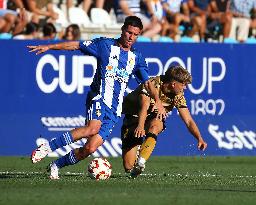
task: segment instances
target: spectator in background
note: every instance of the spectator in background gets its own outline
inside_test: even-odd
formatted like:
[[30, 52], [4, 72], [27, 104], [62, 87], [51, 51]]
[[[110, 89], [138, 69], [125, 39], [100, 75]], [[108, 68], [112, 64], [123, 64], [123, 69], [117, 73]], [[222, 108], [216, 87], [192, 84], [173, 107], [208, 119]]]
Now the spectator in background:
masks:
[[0, 18], [1, 20], [0, 33], [9, 33], [12, 35], [16, 35], [22, 32], [23, 32], [24, 29], [28, 21], [27, 20], [27, 14], [24, 8], [17, 11], [8, 9], [0, 8]]
[[190, 35], [192, 36], [198, 32], [201, 41], [205, 41], [205, 37], [207, 21], [207, 18], [209, 14], [209, 6], [210, 0], [188, 0], [188, 5], [191, 12], [191, 15], [193, 18], [194, 23]]
[[207, 27], [209, 30], [213, 30], [219, 24], [221, 25], [222, 29], [221, 28], [222, 34], [224, 39], [229, 37], [230, 33], [232, 18], [232, 14], [229, 9], [230, 1], [231, 0], [211, 0], [210, 5], [210, 11], [211, 11], [209, 15], [210, 22], [209, 22]]
[[[168, 0], [163, 3], [163, 8], [166, 14], [166, 15], [162, 30], [161, 35], [166, 36], [169, 32], [169, 36], [173, 39], [175, 39], [176, 36], [179, 32], [179, 28], [180, 24], [185, 23], [187, 24], [190, 23], [189, 9], [188, 7], [187, 0]], [[182, 14], [181, 12], [182, 9]]]
[[[153, 15], [157, 18], [159, 22], [162, 22], [164, 15], [163, 5], [162, 5], [164, 1], [165, 0], [149, 0], [149, 5], [151, 6]], [[147, 9], [146, 10], [147, 12]]]
[[2, 26], [0, 31], [2, 32], [0, 33], [7, 33], [11, 32], [11, 30], [16, 21], [17, 17], [17, 13], [11, 13], [7, 12], [7, 10], [0, 9], [0, 16], [2, 20]]
[[2, 17], [0, 17], [0, 33], [2, 33], [2, 31], [6, 24], [6, 20]]
[[230, 37], [236, 39], [240, 42], [244, 42], [248, 38], [249, 30], [251, 22], [251, 15], [255, 15], [256, 11], [256, 0], [231, 0], [230, 7], [230, 12], [231, 10], [233, 16], [232, 19], [232, 23], [231, 28]]
[[251, 22], [249, 32], [249, 37], [254, 37], [255, 39], [256, 35], [256, 15], [254, 14], [252, 14], [251, 18]]
[[69, 8], [73, 7], [75, 7], [73, 6], [78, 7], [82, 2], [82, 7], [86, 14], [87, 13], [89, 16], [89, 12], [92, 6], [98, 8], [103, 8], [105, 0], [77, 0], [76, 4], [74, 5], [74, 1], [72, 0], [66, 0], [67, 14], [69, 20], [69, 11], [68, 13]]
[[29, 22], [26, 26], [25, 31], [21, 34], [14, 36], [13, 39], [20, 40], [27, 40], [38, 39], [39, 37], [39, 25], [35, 23], [31, 22]]
[[56, 28], [53, 23], [46, 23], [43, 27], [42, 31], [43, 35], [41, 39], [44, 40], [56, 40], [58, 39], [57, 35], [57, 31]]
[[72, 41], [76, 40], [80, 40], [81, 36], [81, 32], [79, 26], [76, 24], [72, 24], [68, 26], [65, 30], [65, 32], [63, 38], [64, 40], [68, 40]]
[[114, 9], [114, 0], [104, 0], [104, 4], [103, 9], [107, 11], [109, 14], [111, 10]]
[[51, 0], [23, 0], [23, 3], [25, 7], [30, 13], [30, 20], [33, 22], [40, 24], [41, 26], [45, 24], [46, 22], [50, 22], [54, 23], [58, 18], [58, 14], [55, 12], [53, 8], [53, 4]]
[[[140, 0], [117, 0], [115, 6], [115, 11], [118, 23], [123, 23], [126, 17], [129, 16], [135, 16], [139, 17], [142, 21], [143, 25], [143, 31], [142, 35], [146, 37], [150, 37], [151, 38], [155, 36], [160, 33], [161, 29], [161, 23], [160, 23], [155, 15], [151, 5], [150, 0], [145, 0], [144, 2], [145, 4], [146, 14], [144, 11], [142, 11], [140, 4]], [[146, 13], [147, 13], [150, 17], [147, 17]]]

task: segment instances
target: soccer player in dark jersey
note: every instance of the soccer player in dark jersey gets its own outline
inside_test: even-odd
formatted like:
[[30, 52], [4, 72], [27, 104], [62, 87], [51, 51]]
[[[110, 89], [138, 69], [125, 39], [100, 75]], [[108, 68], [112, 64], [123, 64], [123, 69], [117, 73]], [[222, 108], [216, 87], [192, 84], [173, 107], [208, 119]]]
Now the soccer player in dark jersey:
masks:
[[[136, 89], [125, 97], [123, 105], [123, 114], [125, 114], [123, 121], [121, 136], [122, 140], [123, 161], [123, 165], [126, 172], [131, 172], [131, 176], [134, 177], [138, 176], [145, 168], [145, 163], [149, 158], [156, 144], [158, 134], [165, 130], [165, 119], [157, 116], [155, 112], [151, 109], [154, 105], [155, 101], [151, 98], [143, 85], [141, 85]], [[184, 96], [184, 90], [188, 84], [192, 82], [192, 78], [187, 70], [180, 66], [171, 66], [163, 75], [151, 78], [150, 80], [154, 85], [158, 92], [159, 97], [168, 114], [175, 107], [178, 109], [180, 116], [186, 125], [191, 134], [198, 140], [198, 149], [205, 150], [207, 146], [206, 142], [204, 141], [194, 120], [193, 120], [187, 107], [186, 100]], [[138, 149], [141, 144], [138, 157]], [[130, 106], [132, 105], [140, 105], [138, 106]]]
[[98, 147], [102, 145], [104, 141], [110, 134], [112, 129], [117, 122], [121, 115], [123, 99], [126, 87], [129, 80], [133, 74], [139, 82], [143, 83], [150, 94], [156, 101], [156, 106], [158, 110], [158, 114], [165, 117], [166, 113], [164, 108], [151, 81], [149, 81], [148, 70], [145, 60], [142, 56], [133, 46], [137, 38], [140, 34], [143, 28], [140, 18], [134, 16], [130, 16], [125, 19], [124, 25], [122, 27], [122, 33], [120, 39], [102, 38], [96, 39], [92, 41], [86, 41], [82, 42], [76, 41], [64, 42], [56, 44], [33, 46], [28, 46], [31, 52], [36, 52], [36, 54], [40, 54], [50, 50], [80, 50], [85, 54], [97, 57], [97, 69], [86, 100], [86, 118], [87, 122], [85, 126], [77, 128], [65, 133], [58, 137], [53, 139], [48, 143], [42, 145], [32, 152], [31, 158], [33, 163], [40, 161], [49, 153], [61, 147], [65, 146], [83, 138], [88, 138], [87, 142], [83, 147], [73, 150], [69, 153], [53, 162], [49, 165], [50, 179], [59, 179], [59, 169], [66, 166], [75, 164], [92, 154]]

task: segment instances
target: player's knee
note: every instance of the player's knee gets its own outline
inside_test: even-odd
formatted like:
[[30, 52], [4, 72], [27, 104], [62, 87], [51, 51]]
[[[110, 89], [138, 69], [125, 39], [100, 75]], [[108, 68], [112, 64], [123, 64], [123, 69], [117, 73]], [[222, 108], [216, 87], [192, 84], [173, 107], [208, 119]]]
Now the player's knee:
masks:
[[151, 127], [150, 125], [149, 132], [151, 133], [155, 133], [153, 134], [158, 135], [161, 131], [160, 127], [156, 125], [152, 125]]
[[85, 146], [85, 153], [89, 153], [90, 154], [94, 153], [97, 149], [98, 147], [94, 145], [88, 144]]
[[123, 164], [125, 172], [128, 173], [129, 173], [132, 168], [133, 168], [134, 164], [134, 162], [129, 161], [125, 161]]
[[88, 136], [89, 134], [89, 136], [98, 134], [99, 130], [100, 130], [100, 126], [98, 127], [99, 126], [92, 127], [94, 126], [86, 126], [82, 128], [81, 133], [82, 131], [82, 136]]
[[6, 13], [5, 18], [8, 23], [12, 23], [13, 24], [15, 22], [16, 18], [16, 16], [11, 14], [7, 14]]
[[97, 128], [90, 128], [89, 131], [91, 134], [91, 135], [95, 135], [98, 134], [98, 133], [100, 129], [96, 127]]
[[79, 150], [77, 154], [77, 156], [78, 160], [82, 160], [89, 156], [90, 155], [97, 150], [97, 147], [91, 145], [87, 145], [84, 147], [79, 148]]

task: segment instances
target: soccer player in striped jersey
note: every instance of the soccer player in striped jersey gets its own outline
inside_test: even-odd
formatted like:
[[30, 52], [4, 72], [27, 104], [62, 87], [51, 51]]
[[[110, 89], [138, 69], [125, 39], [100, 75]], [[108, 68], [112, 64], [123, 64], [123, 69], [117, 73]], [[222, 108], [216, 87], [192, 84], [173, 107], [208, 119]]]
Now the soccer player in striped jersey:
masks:
[[143, 83], [150, 94], [156, 101], [156, 105], [159, 116], [165, 117], [166, 113], [161, 101], [158, 96], [155, 88], [149, 79], [148, 74], [148, 68], [144, 59], [141, 54], [133, 46], [137, 38], [140, 34], [143, 28], [140, 18], [134, 16], [130, 16], [125, 19], [124, 25], [122, 27], [122, 33], [120, 39], [101, 38], [90, 41], [79, 42], [79, 41], [64, 42], [55, 44], [34, 46], [28, 46], [31, 52], [36, 52], [36, 54], [40, 54], [50, 50], [80, 50], [85, 54], [97, 57], [97, 69], [86, 100], [86, 118], [87, 122], [85, 126], [71, 130], [58, 137], [53, 139], [48, 143], [42, 145], [32, 152], [31, 158], [33, 163], [39, 162], [51, 152], [57, 149], [72, 143], [83, 138], [88, 138], [87, 142], [83, 147], [73, 150], [66, 155], [56, 160], [49, 165], [50, 179], [59, 179], [59, 169], [66, 166], [75, 164], [92, 154], [98, 147], [102, 145], [104, 141], [110, 134], [114, 126], [118, 121], [121, 115], [123, 99], [127, 84], [132, 75], [136, 76], [137, 81]]
[[[159, 118], [151, 108], [155, 102], [149, 95], [144, 86], [145, 85], [140, 85], [139, 87], [124, 98], [123, 109], [123, 114], [125, 114], [123, 121], [121, 137], [122, 139], [123, 165], [126, 172], [130, 172], [133, 178], [137, 177], [145, 168], [145, 163], [149, 158], [156, 144], [158, 134], [165, 130], [165, 118]], [[167, 112], [169, 112], [175, 107], [178, 109], [180, 116], [186, 125], [191, 134], [198, 140], [198, 149], [205, 150], [207, 146], [206, 142], [204, 141], [196, 124], [192, 118], [186, 104], [186, 100], [183, 92], [187, 85], [192, 82], [192, 78], [187, 70], [180, 66], [171, 66], [164, 75], [151, 78], [150, 80], [156, 88], [160, 99]], [[141, 106], [130, 106], [135, 104]], [[140, 151], [138, 149], [140, 145]]]

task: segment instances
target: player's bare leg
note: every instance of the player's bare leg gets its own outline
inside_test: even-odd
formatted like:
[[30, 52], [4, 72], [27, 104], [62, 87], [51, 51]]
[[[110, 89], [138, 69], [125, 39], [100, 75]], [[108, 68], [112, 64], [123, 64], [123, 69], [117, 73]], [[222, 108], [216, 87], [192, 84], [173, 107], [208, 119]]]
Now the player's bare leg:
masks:
[[83, 147], [75, 149], [74, 151], [76, 159], [80, 161], [86, 158], [97, 150], [99, 146], [101, 146], [104, 142], [102, 138], [99, 134], [96, 134], [88, 139], [86, 143]]
[[73, 165], [84, 159], [90, 155], [97, 150], [97, 148], [103, 144], [103, 140], [100, 135], [97, 134], [89, 138], [84, 146], [70, 151], [69, 153], [54, 161], [50, 163], [50, 164], [47, 169], [49, 173], [49, 178], [52, 179], [59, 179], [59, 169], [66, 166]]
[[96, 135], [99, 131], [101, 127], [101, 121], [99, 120], [91, 120], [89, 121], [88, 121], [87, 125], [82, 127], [76, 128], [71, 131], [71, 135], [72, 135], [74, 141], [76, 141], [86, 137], [87, 139], [87, 136], [91, 136]]
[[156, 118], [149, 122], [149, 127], [146, 135], [146, 139], [145, 140], [141, 146], [140, 151], [137, 162], [131, 172], [131, 177], [134, 178], [135, 178], [143, 172], [145, 168], [145, 164], [151, 155], [153, 151], [157, 141], [157, 136], [163, 129], [163, 122], [160, 120]]
[[58, 137], [53, 139], [48, 143], [43, 144], [38, 147], [37, 149], [32, 152], [31, 157], [32, 163], [36, 163], [40, 161], [47, 156], [50, 152], [54, 151], [59, 148], [66, 146], [66, 145], [74, 143], [74, 142], [83, 138], [90, 138], [90, 137], [95, 135], [99, 132], [101, 125], [101, 121], [99, 120], [92, 120], [88, 121], [87, 125], [73, 130], [70, 132], [63, 133], [62, 135]]
[[122, 151], [123, 165], [124, 168], [126, 173], [130, 173], [132, 169], [133, 168], [137, 158], [138, 148], [138, 146], [135, 146], [129, 149], [126, 149]]

